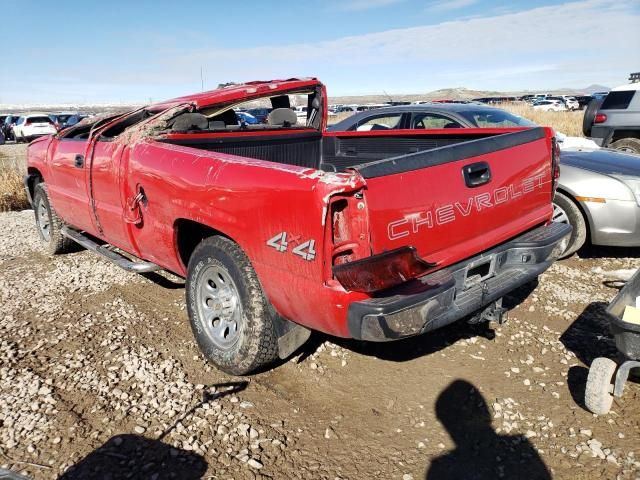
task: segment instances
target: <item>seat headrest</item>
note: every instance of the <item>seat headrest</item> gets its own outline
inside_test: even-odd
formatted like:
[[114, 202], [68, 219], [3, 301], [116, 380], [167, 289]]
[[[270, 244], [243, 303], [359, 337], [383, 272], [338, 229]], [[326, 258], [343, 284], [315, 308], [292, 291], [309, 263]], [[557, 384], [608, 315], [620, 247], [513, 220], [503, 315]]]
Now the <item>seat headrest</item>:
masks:
[[294, 126], [297, 122], [297, 118], [296, 113], [292, 110], [288, 108], [276, 108], [270, 112], [267, 118], [267, 122], [269, 125], [280, 126]]
[[174, 119], [171, 128], [172, 132], [184, 132], [192, 130], [208, 130], [209, 121], [205, 115], [198, 113], [183, 113]]

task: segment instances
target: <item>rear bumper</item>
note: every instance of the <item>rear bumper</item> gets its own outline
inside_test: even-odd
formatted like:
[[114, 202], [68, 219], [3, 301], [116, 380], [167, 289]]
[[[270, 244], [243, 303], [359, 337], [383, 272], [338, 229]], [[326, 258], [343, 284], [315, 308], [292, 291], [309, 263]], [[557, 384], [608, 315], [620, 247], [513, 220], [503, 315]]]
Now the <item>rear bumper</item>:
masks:
[[[369, 341], [389, 341], [415, 335], [439, 328], [469, 315], [537, 277], [549, 267], [565, 248], [572, 228], [565, 224], [552, 223], [537, 228], [495, 248], [459, 263], [425, 276], [395, 289], [384, 296], [353, 303], [349, 306], [348, 315], [349, 332], [353, 338]], [[466, 274], [477, 272], [476, 276]]]

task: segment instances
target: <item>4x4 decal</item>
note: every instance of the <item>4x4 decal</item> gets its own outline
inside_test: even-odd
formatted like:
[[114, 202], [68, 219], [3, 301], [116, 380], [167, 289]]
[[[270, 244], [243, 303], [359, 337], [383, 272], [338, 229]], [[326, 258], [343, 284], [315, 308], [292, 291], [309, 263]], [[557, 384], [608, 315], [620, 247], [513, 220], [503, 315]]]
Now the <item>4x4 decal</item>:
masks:
[[[267, 245], [282, 253], [288, 251], [289, 243], [298, 243], [300, 236], [295, 236], [291, 235], [292, 239], [287, 242], [287, 232], [281, 232], [266, 241]], [[299, 244], [299, 245], [292, 249], [292, 253], [299, 256], [308, 261], [314, 260], [316, 255], [315, 246], [315, 240], [309, 240]]]

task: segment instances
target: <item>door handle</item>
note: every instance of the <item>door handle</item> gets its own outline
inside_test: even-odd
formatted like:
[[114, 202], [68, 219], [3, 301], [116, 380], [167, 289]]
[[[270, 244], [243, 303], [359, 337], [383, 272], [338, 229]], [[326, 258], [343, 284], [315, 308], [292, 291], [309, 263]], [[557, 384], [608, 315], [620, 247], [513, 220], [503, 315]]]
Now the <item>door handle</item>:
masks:
[[84, 156], [80, 154], [77, 154], [75, 157], [75, 164], [74, 162], [75, 167], [82, 168], [84, 164]]
[[489, 164], [486, 162], [478, 162], [464, 166], [462, 170], [466, 186], [472, 188], [487, 184], [491, 179], [491, 173]]

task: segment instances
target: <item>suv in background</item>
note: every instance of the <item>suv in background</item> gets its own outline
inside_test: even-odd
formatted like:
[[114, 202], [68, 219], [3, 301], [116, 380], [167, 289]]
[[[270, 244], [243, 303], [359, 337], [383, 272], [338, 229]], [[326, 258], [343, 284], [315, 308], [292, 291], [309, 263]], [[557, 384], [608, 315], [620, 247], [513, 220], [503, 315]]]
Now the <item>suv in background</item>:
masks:
[[17, 143], [24, 142], [28, 142], [38, 137], [46, 135], [54, 135], [58, 132], [51, 118], [45, 114], [30, 114], [19, 117], [16, 123], [13, 127], [13, 133]]
[[598, 145], [630, 153], [640, 154], [640, 82], [613, 88], [603, 100], [593, 100], [586, 109], [583, 121], [583, 133], [594, 140]]
[[15, 140], [13, 133], [13, 127], [18, 120], [20, 115], [8, 114], [1, 125], [0, 123], [0, 128], [4, 135], [6, 141]]

